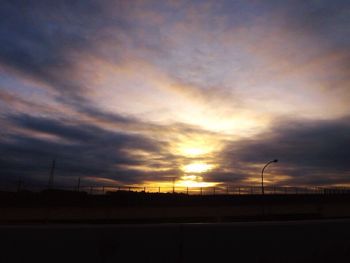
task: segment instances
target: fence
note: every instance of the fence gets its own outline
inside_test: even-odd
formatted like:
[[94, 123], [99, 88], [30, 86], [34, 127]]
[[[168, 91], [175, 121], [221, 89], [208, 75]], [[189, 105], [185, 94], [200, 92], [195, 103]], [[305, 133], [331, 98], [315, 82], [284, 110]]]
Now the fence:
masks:
[[[128, 186], [82, 186], [79, 190], [94, 194], [105, 194], [111, 192], [125, 191], [132, 192], [157, 193], [172, 193], [176, 194], [199, 195], [258, 195], [262, 194], [262, 189], [258, 186], [228, 186], [207, 187], [168, 187], [146, 186], [142, 187]], [[264, 187], [264, 194], [271, 195], [311, 194], [350, 194], [350, 188], [334, 187], [335, 188], [312, 187], [277, 187], [273, 186], [271, 187]]]
[[[15, 184], [13, 183], [5, 190], [14, 192], [25, 191], [25, 190], [29, 191], [38, 192], [46, 189], [50, 189], [71, 191], [79, 191], [97, 195], [107, 194], [113, 192], [132, 192], [155, 193], [167, 193], [193, 195], [258, 195], [262, 194], [262, 190], [261, 186], [237, 186], [226, 184], [228, 185], [220, 185], [213, 187], [189, 187], [171, 186], [167, 187], [163, 186], [139, 186], [117, 185], [77, 185], [73, 186], [61, 185], [56, 185], [49, 187], [46, 185], [41, 184], [25, 183], [20, 181]], [[304, 187], [276, 186], [267, 186], [263, 188], [266, 195], [286, 195], [309, 194], [350, 194], [350, 188], [344, 187]]]

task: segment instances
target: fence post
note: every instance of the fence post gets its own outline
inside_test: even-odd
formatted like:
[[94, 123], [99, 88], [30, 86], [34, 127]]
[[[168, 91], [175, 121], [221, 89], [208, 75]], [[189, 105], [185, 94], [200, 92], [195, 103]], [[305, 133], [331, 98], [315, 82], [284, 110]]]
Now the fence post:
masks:
[[213, 195], [215, 195], [215, 190], [216, 190], [214, 186], [213, 188]]
[[202, 190], [202, 186], [200, 189], [200, 195], [204, 194], [203, 193]]
[[103, 195], [105, 192], [105, 186], [103, 184], [102, 189]]
[[189, 193], [189, 188], [187, 186], [187, 196]]
[[146, 194], [146, 187], [144, 187], [144, 191]]
[[158, 193], [160, 193], [160, 187], [158, 187]]

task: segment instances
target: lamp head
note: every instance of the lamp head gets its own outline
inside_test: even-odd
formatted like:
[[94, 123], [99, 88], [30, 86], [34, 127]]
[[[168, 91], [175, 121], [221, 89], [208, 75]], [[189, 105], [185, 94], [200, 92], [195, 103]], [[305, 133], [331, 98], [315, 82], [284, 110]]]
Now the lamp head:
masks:
[[274, 160], [272, 161], [276, 163], [278, 162], [278, 159], [276, 159]]

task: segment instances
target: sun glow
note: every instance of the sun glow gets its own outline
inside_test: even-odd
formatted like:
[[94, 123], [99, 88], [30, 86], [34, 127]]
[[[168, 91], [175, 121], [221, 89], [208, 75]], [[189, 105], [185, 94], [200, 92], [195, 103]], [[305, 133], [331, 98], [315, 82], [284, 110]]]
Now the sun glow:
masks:
[[208, 171], [212, 169], [213, 167], [213, 165], [211, 164], [202, 163], [198, 162], [199, 163], [194, 163], [188, 164], [183, 166], [183, 171], [187, 173], [203, 173]]
[[194, 134], [190, 135], [182, 136], [180, 135], [177, 140], [173, 145], [172, 151], [177, 154], [187, 157], [193, 158], [194, 157], [210, 156], [221, 149], [221, 143], [219, 139], [211, 135], [205, 135]]
[[194, 175], [186, 175], [181, 177], [181, 181], [180, 179], [176, 184], [176, 186], [181, 187], [196, 188], [201, 187], [199, 188], [210, 187], [217, 185], [217, 183], [213, 182], [205, 182], [201, 181], [204, 179], [200, 176]]
[[188, 148], [184, 147], [182, 150], [182, 153], [183, 151], [184, 155], [189, 156], [196, 156], [203, 155], [209, 152], [207, 149], [199, 148]]
[[184, 181], [180, 181], [177, 185], [181, 187], [196, 188], [201, 187], [199, 188], [211, 187], [217, 185], [217, 183], [209, 182], [200, 182], [188, 180], [182, 180]]

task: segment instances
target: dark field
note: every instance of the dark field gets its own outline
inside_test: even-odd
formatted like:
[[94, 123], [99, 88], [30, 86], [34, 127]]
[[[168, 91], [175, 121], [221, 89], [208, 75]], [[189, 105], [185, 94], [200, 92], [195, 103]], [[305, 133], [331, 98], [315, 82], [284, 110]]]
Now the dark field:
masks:
[[239, 195], [196, 196], [181, 194], [158, 194], [127, 192], [117, 192], [104, 195], [89, 195], [84, 192], [62, 191], [51, 190], [38, 193], [27, 192], [11, 193], [2, 192], [0, 196], [0, 223], [4, 224], [23, 223], [157, 223], [222, 222], [245, 221], [276, 220], [292, 220], [350, 218], [350, 194], [276, 195]]
[[100, 196], [83, 193], [51, 190], [38, 193], [27, 192], [11, 193], [2, 192], [0, 200], [0, 227], [1, 245], [0, 262], [162, 262], [313, 262], [346, 262], [350, 255], [350, 194], [301, 195], [193, 196], [178, 194], [156, 194], [125, 192], [118, 192]]
[[119, 225], [56, 225], [52, 224], [29, 226], [8, 226], [4, 225], [0, 227], [1, 243], [0, 262], [128, 262], [257, 262], [306, 262], [347, 262], [350, 257], [350, 220], [313, 220], [309, 221], [231, 223], [209, 224], [173, 224]]

